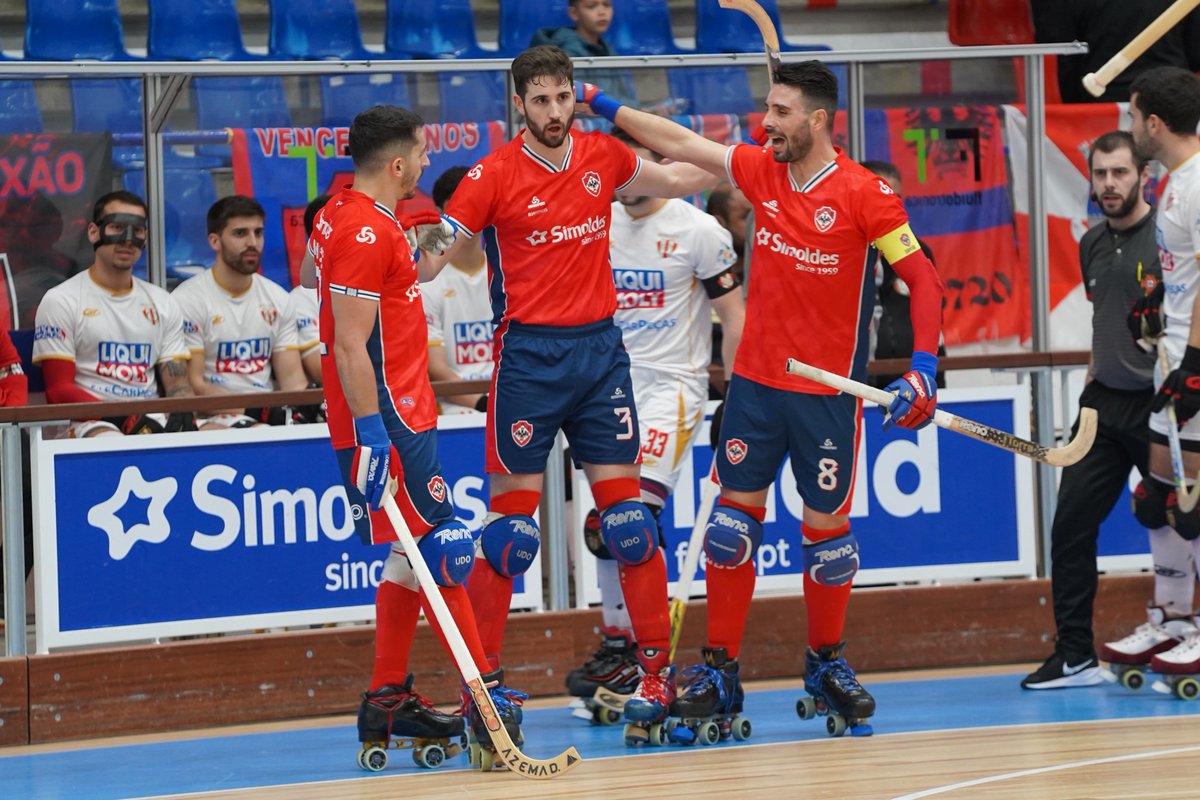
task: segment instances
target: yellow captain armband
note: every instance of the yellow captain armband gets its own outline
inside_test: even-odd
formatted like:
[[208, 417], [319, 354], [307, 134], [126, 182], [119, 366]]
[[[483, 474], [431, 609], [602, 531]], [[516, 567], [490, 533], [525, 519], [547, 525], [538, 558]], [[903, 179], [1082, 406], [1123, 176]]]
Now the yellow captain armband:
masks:
[[908, 223], [906, 222], [891, 232], [879, 238], [875, 242], [876, 247], [889, 263], [895, 264], [912, 253], [920, 250], [920, 246]]

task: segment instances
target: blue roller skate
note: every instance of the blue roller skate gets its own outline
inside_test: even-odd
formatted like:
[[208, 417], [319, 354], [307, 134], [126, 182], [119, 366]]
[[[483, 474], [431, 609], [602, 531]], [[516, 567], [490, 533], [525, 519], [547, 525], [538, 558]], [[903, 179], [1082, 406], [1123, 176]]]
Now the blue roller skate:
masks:
[[668, 650], [655, 648], [642, 648], [637, 654], [641, 679], [637, 689], [624, 704], [624, 715], [627, 722], [624, 728], [624, 736], [627, 746], [647, 745], [660, 746], [666, 741], [663, 721], [667, 718], [672, 703], [675, 699], [675, 667], [671, 664]]
[[801, 719], [812, 719], [818, 715], [827, 716], [826, 729], [830, 736], [841, 736], [848, 730], [853, 736], [868, 736], [874, 732], [867, 720], [875, 713], [876, 701], [859, 682], [854, 671], [841, 655], [845, 642], [836, 645], [823, 647], [816, 651], [807, 647], [805, 658], [806, 664], [805, 689], [810, 695], [797, 700], [796, 710]]
[[706, 746], [731, 738], [742, 742], [750, 737], [752, 728], [750, 720], [742, 715], [744, 694], [740, 681], [738, 660], [728, 658], [727, 648], [702, 648], [704, 664], [686, 668], [683, 673], [684, 685], [682, 693], [672, 705], [667, 728], [668, 737], [673, 743], [690, 745], [696, 742]]
[[413, 677], [410, 673], [401, 686], [388, 685], [364, 694], [358, 715], [358, 735], [361, 746], [357, 761], [361, 768], [368, 771], [381, 771], [388, 763], [387, 749], [411, 749], [414, 761], [419, 767], [432, 768], [440, 766], [446, 758], [452, 758], [462, 751], [461, 745], [450, 741], [460, 737], [464, 730], [463, 717], [440, 712], [424, 697], [412, 690]]

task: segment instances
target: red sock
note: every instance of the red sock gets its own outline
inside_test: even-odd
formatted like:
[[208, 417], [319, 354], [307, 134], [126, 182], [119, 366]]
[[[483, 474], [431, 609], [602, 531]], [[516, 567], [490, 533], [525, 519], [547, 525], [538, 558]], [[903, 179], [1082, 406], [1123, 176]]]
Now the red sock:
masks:
[[[706, 563], [706, 580], [709, 598], [719, 598], [719, 602], [708, 604], [708, 638], [710, 647], [725, 647], [730, 658], [737, 658], [744, 635], [747, 617], [756, 581], [756, 564], [752, 560], [737, 567], [725, 568]], [[750, 506], [722, 497], [718, 501], [718, 506], [727, 506], [744, 512], [761, 523], [765, 518], [766, 506]]]
[[650, 561], [634, 566], [621, 565], [619, 571], [620, 582], [638, 646], [642, 648], [668, 648], [670, 639], [670, 622], [667, 592], [667, 575], [665, 562], [661, 549], [656, 549]]
[[626, 478], [614, 478], [596, 482], [591, 487], [593, 496], [598, 508], [601, 512], [620, 502], [627, 500], [640, 500], [641, 492], [638, 478], [630, 477]]
[[[453, 587], [441, 587], [441, 594], [454, 619], [465, 642], [477, 669], [482, 673], [489, 672], [492, 668], [482, 645], [469, 597], [463, 585]], [[441, 643], [453, 660], [453, 653], [442, 629], [428, 604], [425, 594], [421, 592], [421, 605], [430, 624]]]
[[418, 593], [386, 580], [381, 582], [377, 590], [376, 603], [376, 617], [375, 658], [370, 690], [374, 691], [386, 685], [402, 685], [408, 675], [408, 660], [420, 608]]
[[[815, 650], [821, 647], [835, 645], [841, 642], [851, 589], [852, 581], [839, 586], [831, 586], [817, 583], [805, 572], [804, 591], [807, 610], [808, 644]], [[821, 530], [802, 524], [801, 529], [805, 541], [814, 543], [838, 537], [849, 532], [850, 527], [847, 523], [838, 528]]]

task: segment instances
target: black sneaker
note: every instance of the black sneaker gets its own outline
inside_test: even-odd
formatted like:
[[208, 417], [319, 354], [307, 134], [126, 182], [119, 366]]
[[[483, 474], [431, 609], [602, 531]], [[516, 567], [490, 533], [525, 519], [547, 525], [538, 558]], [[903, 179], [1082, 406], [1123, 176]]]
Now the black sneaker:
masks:
[[1036, 671], [1026, 676], [1021, 682], [1021, 686], [1026, 689], [1049, 689], [1094, 686], [1103, 682], [1100, 666], [1095, 656], [1064, 655], [1056, 650]]

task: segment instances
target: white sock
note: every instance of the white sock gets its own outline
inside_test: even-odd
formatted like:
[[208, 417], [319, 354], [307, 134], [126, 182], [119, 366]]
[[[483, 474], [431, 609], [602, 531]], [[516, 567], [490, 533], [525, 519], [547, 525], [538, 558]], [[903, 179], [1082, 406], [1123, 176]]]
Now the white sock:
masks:
[[1169, 616], [1186, 616], [1192, 614], [1193, 606], [1197, 550], [1193, 550], [1200, 542], [1187, 542], [1171, 528], [1165, 526], [1148, 531], [1150, 546], [1155, 572], [1155, 583], [1154, 602], [1166, 610]]
[[602, 602], [603, 623], [606, 627], [632, 631], [631, 619], [625, 603], [619, 577], [619, 565], [615, 560], [607, 559], [597, 559], [597, 574]]

